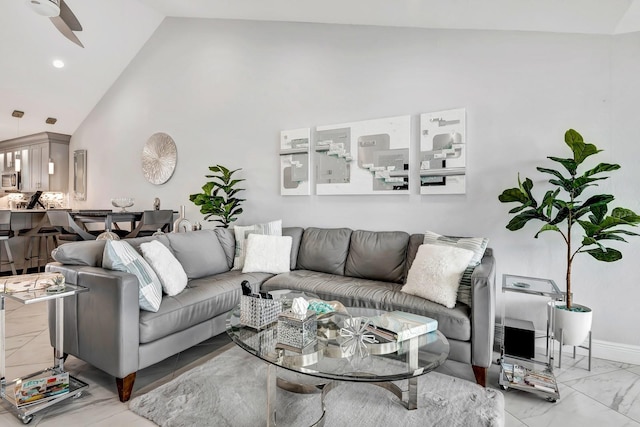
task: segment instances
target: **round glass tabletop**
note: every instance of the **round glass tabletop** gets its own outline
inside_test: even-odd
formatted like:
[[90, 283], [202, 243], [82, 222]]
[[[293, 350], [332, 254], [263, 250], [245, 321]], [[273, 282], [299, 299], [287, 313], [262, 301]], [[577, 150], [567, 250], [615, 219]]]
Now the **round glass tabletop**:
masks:
[[[227, 319], [227, 332], [233, 341], [242, 348], [269, 363], [292, 371], [326, 379], [360, 382], [379, 382], [400, 380], [419, 376], [431, 371], [442, 364], [447, 359], [449, 352], [449, 343], [442, 333], [436, 331], [403, 341], [388, 339], [373, 333], [369, 330], [361, 331], [370, 318], [385, 313], [380, 310], [361, 308], [345, 308], [339, 303], [333, 305], [338, 311], [318, 315], [310, 320], [316, 322], [316, 335], [312, 342], [302, 349], [294, 348], [278, 342], [278, 322], [274, 322], [262, 329], [258, 330], [241, 323], [241, 311], [239, 306], [230, 313]], [[284, 298], [285, 308], [290, 307], [291, 294]], [[274, 295], [276, 299], [282, 295]]]

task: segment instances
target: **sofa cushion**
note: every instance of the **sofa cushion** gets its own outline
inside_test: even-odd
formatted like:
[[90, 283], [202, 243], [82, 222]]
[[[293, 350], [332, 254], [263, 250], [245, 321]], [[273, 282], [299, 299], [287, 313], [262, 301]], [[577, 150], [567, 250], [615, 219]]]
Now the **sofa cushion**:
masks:
[[234, 226], [235, 242], [235, 253], [232, 270], [242, 270], [244, 264], [244, 260], [246, 252], [246, 241], [249, 234], [256, 234], [282, 236], [282, 220], [277, 220], [266, 223], [257, 224], [246, 226]]
[[412, 294], [443, 305], [449, 308], [453, 308], [456, 302], [456, 298], [461, 276], [473, 255], [472, 251], [466, 249], [449, 246], [422, 244], [419, 249], [408, 275], [406, 284], [402, 287], [402, 292]]
[[53, 259], [63, 264], [70, 265], [92, 266], [101, 267], [106, 240], [92, 240], [88, 241], [82, 241], [65, 243], [59, 246], [52, 251], [52, 255]]
[[361, 307], [374, 308], [386, 311], [400, 310], [429, 317], [438, 320], [438, 329], [448, 338], [464, 341], [470, 341], [471, 335], [470, 308], [463, 304], [458, 304], [451, 309], [419, 297], [401, 292], [401, 284], [363, 279], [329, 274], [306, 270], [297, 270], [277, 275], [265, 281], [260, 290], [267, 291], [282, 289], [289, 289], [305, 291], [316, 294], [321, 298], [328, 301], [335, 300], [342, 302], [346, 307]]
[[223, 248], [213, 230], [201, 230], [183, 233], [171, 233], [167, 235], [171, 247], [176, 257], [184, 269], [189, 279], [195, 279], [228, 271], [229, 269], [226, 256]]
[[297, 268], [333, 274], [343, 275], [351, 237], [352, 230], [347, 228], [331, 229], [315, 228], [311, 227], [304, 230], [302, 237], [298, 257]]
[[261, 272], [277, 274], [290, 271], [290, 259], [292, 238], [289, 236], [274, 236], [254, 234], [250, 234], [247, 239], [246, 252], [243, 269], [243, 273], [254, 272]]
[[402, 232], [380, 232], [357, 230], [352, 233], [345, 269], [344, 275], [368, 279], [401, 283], [403, 279], [407, 247], [409, 240], [409, 234]]
[[298, 255], [301, 241], [304, 230], [304, 228], [300, 227], [286, 227], [282, 229], [282, 235], [292, 237], [291, 255], [291, 259], [290, 270], [294, 270], [296, 268]]
[[191, 280], [185, 290], [174, 296], [164, 296], [160, 308], [156, 313], [146, 312], [140, 312], [139, 337], [140, 343], [148, 343], [184, 330], [213, 318], [230, 310], [237, 306], [240, 301], [241, 290], [240, 283], [245, 279], [253, 283], [260, 283], [265, 279], [271, 277], [271, 274], [258, 273], [244, 274], [240, 271], [234, 270], [208, 277]]
[[409, 242], [407, 247], [406, 260], [404, 275], [404, 282], [406, 282], [407, 275], [410, 268], [414, 260], [417, 253], [418, 249], [424, 242], [424, 234], [412, 234], [410, 237]]
[[155, 272], [139, 253], [135, 251], [131, 245], [126, 241], [108, 240], [105, 245], [103, 259], [103, 264], [104, 268], [133, 274], [137, 277], [139, 286], [139, 307], [143, 310], [155, 312], [159, 309], [162, 297], [162, 286]]

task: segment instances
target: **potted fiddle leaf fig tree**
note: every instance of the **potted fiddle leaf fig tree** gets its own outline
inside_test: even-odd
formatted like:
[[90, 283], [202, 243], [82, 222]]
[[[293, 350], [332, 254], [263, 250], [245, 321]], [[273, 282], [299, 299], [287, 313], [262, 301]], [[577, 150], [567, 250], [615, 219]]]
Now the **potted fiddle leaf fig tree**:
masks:
[[540, 198], [533, 195], [533, 181], [526, 177], [523, 182], [518, 175], [518, 187], [505, 189], [499, 197], [500, 202], [518, 204], [508, 212], [515, 215], [505, 227], [512, 231], [520, 230], [530, 221], [540, 221], [542, 226], [533, 237], [537, 238], [542, 232], [551, 231], [558, 233], [565, 247], [566, 261], [566, 305], [555, 305], [555, 337], [568, 345], [578, 345], [582, 343], [591, 329], [592, 312], [590, 308], [573, 303], [572, 292], [572, 265], [576, 256], [585, 253], [599, 261], [612, 262], [622, 259], [622, 254], [619, 250], [606, 246], [609, 242], [626, 242], [625, 236], [637, 236], [638, 234], [627, 229], [640, 223], [640, 217], [628, 208], [614, 207], [609, 214], [609, 204], [614, 201], [614, 196], [609, 194], [587, 194], [590, 189], [597, 186], [597, 182], [609, 178], [603, 174], [620, 169], [619, 164], [600, 163], [596, 166], [579, 174], [578, 169], [587, 158], [601, 151], [594, 144], [586, 143], [577, 131], [570, 129], [565, 132], [565, 142], [573, 154], [570, 158], [547, 157], [561, 166], [562, 171], [545, 167], [537, 167], [538, 171], [552, 176], [548, 182], [552, 187]]
[[200, 213], [205, 215], [204, 220], [218, 222], [224, 228], [228, 228], [230, 224], [236, 220], [243, 210], [240, 206], [245, 200], [235, 196], [244, 188], [237, 188], [237, 185], [245, 179], [234, 179], [232, 175], [242, 169], [231, 170], [221, 165], [209, 166], [209, 170], [214, 173], [205, 177], [212, 179], [205, 183], [201, 193], [191, 194], [190, 199], [196, 206], [200, 206]]

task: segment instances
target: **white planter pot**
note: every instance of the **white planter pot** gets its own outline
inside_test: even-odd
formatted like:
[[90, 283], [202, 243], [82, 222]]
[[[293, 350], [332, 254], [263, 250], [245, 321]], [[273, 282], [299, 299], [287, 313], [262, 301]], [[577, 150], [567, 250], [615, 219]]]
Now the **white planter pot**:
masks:
[[588, 307], [572, 303], [572, 307], [581, 308], [586, 311], [569, 311], [559, 307], [564, 305], [554, 306], [555, 323], [554, 334], [556, 339], [560, 341], [563, 332], [563, 345], [577, 346], [582, 344], [587, 337], [591, 329], [592, 321], [592, 310]]

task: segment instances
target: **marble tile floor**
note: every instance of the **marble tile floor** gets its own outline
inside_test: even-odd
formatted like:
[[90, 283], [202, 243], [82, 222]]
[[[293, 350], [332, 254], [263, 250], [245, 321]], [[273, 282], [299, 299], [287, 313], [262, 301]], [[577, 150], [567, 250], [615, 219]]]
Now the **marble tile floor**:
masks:
[[[505, 426], [510, 427], [528, 426], [532, 427], [545, 426], [640, 426], [640, 366], [626, 364], [594, 358], [591, 373], [586, 369], [587, 363], [585, 356], [578, 356], [575, 360], [569, 356], [563, 357], [563, 368], [555, 371], [559, 382], [561, 399], [555, 403], [550, 403], [540, 397], [514, 390], [505, 390]], [[81, 397], [68, 399], [37, 413], [31, 422], [30, 426], [110, 426], [114, 425], [133, 426], [153, 426], [154, 424], [128, 410], [128, 404], [119, 402], [114, 379], [108, 375], [71, 356], [64, 366], [74, 376], [90, 384]], [[52, 349], [49, 343], [46, 304], [22, 305], [7, 298], [6, 303], [6, 376], [8, 380], [49, 367], [52, 363]], [[224, 333], [216, 337], [144, 370], [138, 372], [132, 396], [140, 395], [162, 382], [173, 378], [197, 363], [199, 359], [210, 357], [230, 342]], [[473, 373], [468, 365], [450, 361], [439, 368], [440, 372], [473, 381]], [[4, 405], [0, 405], [0, 427], [20, 426], [24, 424]], [[489, 373], [490, 387], [498, 388], [499, 366], [493, 365]]]

